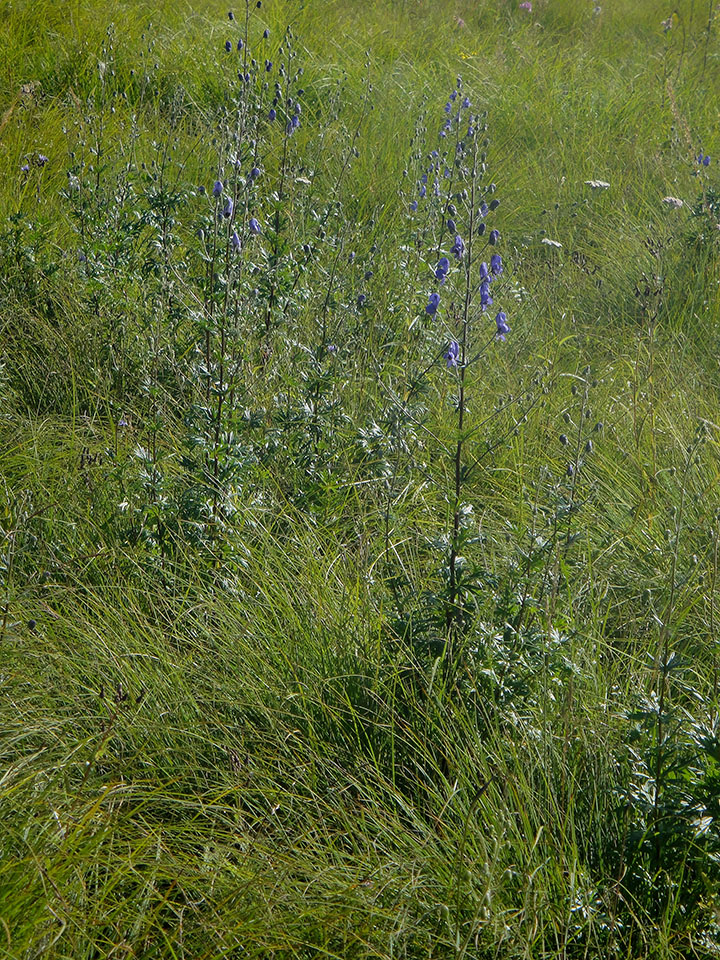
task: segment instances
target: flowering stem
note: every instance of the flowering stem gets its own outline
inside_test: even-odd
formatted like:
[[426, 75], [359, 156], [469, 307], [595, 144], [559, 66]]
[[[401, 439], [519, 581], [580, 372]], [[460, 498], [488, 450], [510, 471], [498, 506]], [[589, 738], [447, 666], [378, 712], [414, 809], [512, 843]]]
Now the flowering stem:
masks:
[[221, 199], [217, 196], [214, 207], [213, 240], [211, 260], [209, 265], [205, 301], [205, 361], [206, 383], [206, 407], [210, 406], [211, 382], [211, 327], [213, 315], [215, 277], [217, 254], [218, 217]]
[[454, 487], [452, 536], [450, 549], [449, 576], [450, 580], [449, 603], [446, 618], [448, 628], [462, 619], [462, 601], [457, 580], [457, 563], [460, 528], [460, 508], [463, 474], [463, 434], [465, 415], [465, 380], [469, 347], [469, 330], [473, 288], [472, 279], [472, 252], [476, 199], [477, 153], [477, 142], [473, 139], [473, 162], [470, 189], [469, 222], [468, 238], [465, 265], [465, 285], [460, 348], [458, 405], [458, 433], [454, 457]]

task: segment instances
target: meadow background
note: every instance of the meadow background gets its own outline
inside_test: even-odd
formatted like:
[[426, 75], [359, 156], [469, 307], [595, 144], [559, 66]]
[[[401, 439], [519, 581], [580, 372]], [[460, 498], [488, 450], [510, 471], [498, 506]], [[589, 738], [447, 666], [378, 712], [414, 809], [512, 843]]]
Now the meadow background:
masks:
[[[0, 0], [0, 919], [2, 958], [706, 958], [720, 954], [720, 741], [718, 691], [720, 212], [720, 8], [700, 0], [534, 0], [531, 12], [514, 0], [263, 0], [262, 5], [197, 3]], [[493, 280], [494, 310], [483, 313], [471, 284], [466, 309], [452, 305], [464, 267], [451, 255], [447, 205], [476, 195], [501, 200], [488, 216], [505, 269]], [[432, 158], [446, 117], [464, 109], [487, 167], [456, 198]], [[466, 367], [445, 356], [465, 332], [479, 345]], [[447, 285], [433, 275], [443, 252], [451, 264]], [[493, 339], [500, 303], [511, 331]], [[442, 297], [437, 314], [425, 311], [434, 290]]]

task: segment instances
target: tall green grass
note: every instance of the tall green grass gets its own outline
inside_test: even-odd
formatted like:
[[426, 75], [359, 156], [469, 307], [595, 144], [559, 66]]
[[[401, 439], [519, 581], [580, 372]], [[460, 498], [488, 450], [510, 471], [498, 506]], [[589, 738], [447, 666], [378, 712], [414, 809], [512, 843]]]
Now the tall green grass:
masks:
[[[149, 164], [174, 142], [179, 182], [212, 185], [217, 159], [209, 136], [233, 73], [223, 55], [228, 11], [218, 4], [0, 2], [0, 618], [0, 956], [14, 958], [674, 958], [719, 955], [718, 560], [720, 237], [711, 217], [691, 215], [703, 192], [692, 161], [700, 147], [713, 156], [707, 181], [718, 185], [719, 22], [699, 0], [680, 0], [668, 34], [659, 23], [674, 11], [647, 2], [548, 0], [526, 15], [513, 0], [464, 3], [267, 0], [253, 15], [254, 36], [294, 28], [307, 92], [297, 148], [308, 156], [321, 202], [336, 181], [339, 159], [358, 125], [357, 155], [342, 186], [344, 243], [373, 268], [372, 310], [351, 312], [363, 275], [342, 261], [329, 329], [356, 350], [328, 381], [325, 440], [308, 449], [300, 420], [326, 282], [324, 260], [303, 286], [291, 328], [277, 329], [268, 355], [252, 340], [243, 371], [249, 445], [255, 453], [227, 523], [227, 549], [210, 557], [189, 532], [158, 549], [160, 503], [173, 503], [187, 451], [193, 385], [184, 373], [183, 327], [159, 312], [143, 271], [88, 276], [63, 191], [78, 139], [91, 141], [101, 115], [110, 182], [126, 161]], [[456, 438], [453, 381], [443, 366], [415, 394], [412, 320], [424, 307], [420, 280], [412, 303], [400, 244], [408, 232], [404, 181], [417, 114], [434, 124], [459, 72], [476, 108], [488, 110], [490, 167], [501, 198], [503, 253], [516, 288], [509, 336], [473, 372], [470, 410], [480, 429], [472, 449], [482, 463], [467, 487], [481, 581], [464, 659], [451, 663], [433, 620], [450, 517], [451, 463], [442, 451]], [[148, 493], [138, 479], [138, 453], [158, 440], [165, 487]], [[189, 276], [195, 213], [179, 219], [177, 284]], [[98, 66], [112, 44], [114, 114], [101, 100]], [[578, 436], [586, 463], [573, 482], [566, 470]], [[530, 388], [536, 398], [524, 421], [514, 400]], [[38, 152], [50, 161], [24, 178], [19, 168]], [[684, 200], [680, 211], [661, 203], [667, 194]], [[388, 439], [400, 421], [406, 446]]]

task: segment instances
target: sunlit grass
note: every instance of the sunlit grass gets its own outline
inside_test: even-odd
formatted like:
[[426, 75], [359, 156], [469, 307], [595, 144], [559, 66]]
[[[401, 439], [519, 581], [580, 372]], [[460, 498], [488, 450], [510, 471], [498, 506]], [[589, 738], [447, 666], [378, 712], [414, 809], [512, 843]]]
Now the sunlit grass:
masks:
[[[113, 236], [95, 238], [101, 280], [88, 273], [65, 192], [74, 149], [93, 146], [100, 114], [108, 178], [172, 152], [174, 182], [188, 191], [172, 276], [176, 291], [193, 275], [201, 185], [212, 186], [218, 160], [210, 132], [237, 68], [224, 53], [228, 9], [217, 4], [0, 2], [0, 616], [0, 957], [452, 958], [712, 957], [720, 950], [712, 919], [717, 831], [717, 635], [720, 232], [690, 210], [718, 174], [718, 19], [707, 34], [707, 4], [683, 0], [668, 34], [659, 22], [673, 12], [647, 2], [536, 1], [528, 15], [514, 1], [264, 2], [251, 21], [253, 43], [267, 26], [274, 45], [292, 25], [307, 92], [295, 147], [307, 158], [289, 205], [293, 229], [316, 230], [307, 194], [326, 202], [355, 129], [357, 153], [339, 189], [341, 258], [309, 261], [289, 326], [248, 341], [242, 372], [247, 474], [231, 502], [227, 551], [198, 548], [194, 531], [164, 530], [191, 447], [191, 333], [165, 309], [174, 294], [153, 286], [153, 254], [139, 242], [138, 270], [127, 278], [108, 261]], [[470, 463], [481, 462], [467, 484], [480, 577], [466, 660], [453, 664], [426, 619], [437, 600], [453, 478], [454, 382], [443, 364], [415, 395], [417, 323], [428, 294], [406, 263], [408, 169], [416, 116], [434, 126], [459, 72], [475, 109], [488, 110], [488, 162], [497, 190], [506, 271], [514, 286], [508, 343], [494, 343], [470, 379]], [[300, 436], [315, 368], [307, 365], [324, 314], [339, 363], [328, 388], [327, 431], [314, 447]], [[660, 819], [651, 797], [658, 778], [683, 818], [681, 796], [703, 797], [705, 822], [667, 837], [660, 859], [648, 837]], [[137, 466], [155, 437], [165, 487], [140, 486]], [[371, 444], [410, 408], [396, 461]], [[657, 721], [658, 670], [667, 671], [668, 718]], [[694, 174], [700, 146], [714, 158], [704, 182]], [[439, 325], [428, 341], [440, 357], [448, 337]], [[706, 766], [689, 761], [691, 741], [707, 752]], [[585, 461], [575, 483], [569, 470], [577, 447]], [[39, 153], [50, 159], [23, 176], [21, 166]], [[371, 298], [364, 313], [353, 306], [361, 290]], [[685, 201], [679, 211], [662, 204], [667, 194]]]

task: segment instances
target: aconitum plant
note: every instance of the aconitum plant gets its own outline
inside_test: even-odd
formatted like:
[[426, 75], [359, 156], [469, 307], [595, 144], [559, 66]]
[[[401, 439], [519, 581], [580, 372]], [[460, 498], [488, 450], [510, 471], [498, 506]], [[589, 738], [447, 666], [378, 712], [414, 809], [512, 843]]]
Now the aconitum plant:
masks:
[[421, 255], [430, 268], [431, 283], [423, 313], [438, 330], [430, 342], [444, 341], [445, 376], [454, 376], [457, 388], [456, 409], [456, 438], [451, 451], [450, 475], [454, 478], [448, 495], [452, 515], [447, 559], [443, 614], [451, 646], [462, 635], [467, 619], [467, 602], [474, 588], [460, 553], [467, 539], [463, 525], [464, 487], [471, 472], [468, 425], [468, 396], [473, 386], [471, 371], [497, 343], [504, 344], [511, 330], [505, 310], [490, 311], [500, 291], [505, 265], [498, 249], [502, 241], [499, 229], [490, 220], [499, 206], [496, 188], [487, 176], [487, 115], [472, 112], [470, 98], [462, 94], [462, 80], [458, 77], [456, 87], [445, 102], [437, 128], [437, 144], [422, 157], [416, 195], [409, 206], [410, 216], [425, 225], [423, 236], [429, 236], [433, 249]]
[[[297, 84], [303, 70], [296, 67], [291, 32], [287, 31], [280, 45], [271, 47], [269, 30], [254, 23], [250, 2], [246, 2], [244, 18], [229, 15], [224, 27], [230, 32], [221, 61], [226, 75], [228, 95], [215, 120], [212, 143], [215, 150], [214, 181], [208, 171], [207, 184], [198, 189], [198, 256], [203, 268], [196, 273], [200, 290], [193, 383], [198, 396], [188, 428], [192, 436], [192, 456], [188, 458], [186, 482], [192, 491], [191, 501], [202, 505], [192, 529], [204, 531], [214, 550], [226, 519], [232, 512], [233, 487], [239, 471], [247, 459], [235, 440], [241, 433], [240, 402], [248, 390], [241, 377], [243, 353], [257, 348], [265, 357], [271, 354], [270, 333], [286, 306], [279, 301], [291, 261], [284, 235], [286, 196], [296, 179], [290, 172], [294, 157], [287, 139], [300, 127], [302, 89]], [[281, 118], [283, 126], [272, 123]]]

